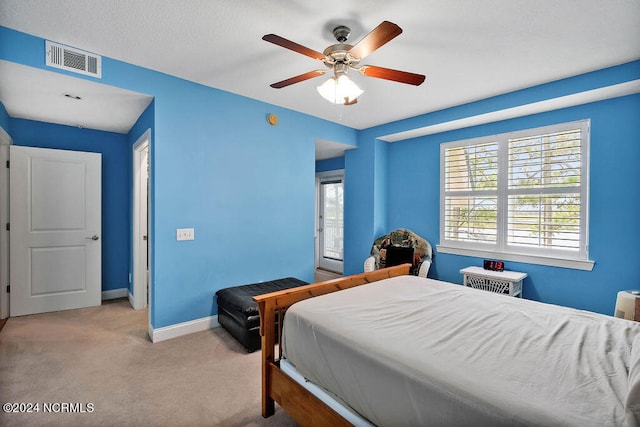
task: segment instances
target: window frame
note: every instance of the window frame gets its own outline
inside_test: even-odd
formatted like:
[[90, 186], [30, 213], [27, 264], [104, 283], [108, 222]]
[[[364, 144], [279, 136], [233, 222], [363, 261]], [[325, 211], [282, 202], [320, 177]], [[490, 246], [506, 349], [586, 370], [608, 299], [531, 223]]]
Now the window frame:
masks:
[[[440, 242], [436, 247], [438, 252], [468, 256], [499, 259], [503, 260], [577, 269], [591, 271], [595, 262], [589, 259], [589, 199], [590, 155], [590, 119], [562, 123], [470, 139], [440, 143]], [[520, 247], [508, 244], [508, 214], [510, 193], [508, 188], [509, 160], [509, 140], [570, 130], [578, 127], [581, 131], [580, 199], [580, 239], [578, 251], [573, 252], [535, 247]], [[445, 239], [446, 192], [445, 159], [446, 149], [489, 143], [498, 143], [498, 187], [495, 191], [497, 198], [497, 208], [496, 243], [471, 242]]]

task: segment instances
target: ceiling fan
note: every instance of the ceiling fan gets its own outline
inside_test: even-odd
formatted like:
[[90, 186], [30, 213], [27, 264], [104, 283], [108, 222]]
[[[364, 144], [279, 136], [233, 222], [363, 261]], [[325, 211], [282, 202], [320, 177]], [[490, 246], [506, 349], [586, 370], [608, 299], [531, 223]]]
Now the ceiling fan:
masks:
[[271, 87], [278, 89], [313, 78], [323, 75], [328, 71], [333, 70], [333, 76], [322, 85], [317, 88], [319, 93], [326, 99], [337, 104], [352, 105], [357, 102], [357, 98], [363, 91], [346, 75], [349, 69], [355, 70], [365, 76], [394, 81], [418, 86], [426, 80], [424, 75], [369, 65], [360, 65], [360, 61], [367, 56], [402, 33], [402, 29], [397, 25], [388, 21], [384, 21], [355, 45], [345, 44], [352, 30], [346, 26], [336, 26], [332, 32], [338, 43], [328, 47], [321, 53], [274, 34], [267, 34], [261, 39], [323, 62], [327, 69], [318, 69], [271, 84]]

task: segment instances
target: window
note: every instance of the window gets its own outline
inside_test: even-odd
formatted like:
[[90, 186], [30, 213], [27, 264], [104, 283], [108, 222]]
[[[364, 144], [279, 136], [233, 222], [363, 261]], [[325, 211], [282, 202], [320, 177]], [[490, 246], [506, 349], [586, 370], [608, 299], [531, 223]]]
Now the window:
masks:
[[588, 186], [589, 120], [575, 122], [470, 140], [441, 144], [441, 234], [439, 251], [474, 256], [489, 257], [591, 270], [594, 262], [588, 260]]

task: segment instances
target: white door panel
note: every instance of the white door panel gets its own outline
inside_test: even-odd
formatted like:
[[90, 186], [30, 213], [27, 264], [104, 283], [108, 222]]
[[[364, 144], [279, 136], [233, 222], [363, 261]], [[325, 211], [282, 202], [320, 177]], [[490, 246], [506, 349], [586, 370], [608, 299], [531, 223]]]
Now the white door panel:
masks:
[[84, 275], [84, 269], [80, 268], [58, 268], [62, 265], [80, 266], [86, 264], [86, 254], [84, 246], [68, 246], [70, 247], [47, 248], [31, 248], [31, 269], [32, 273], [31, 282], [32, 284], [31, 295], [34, 296], [61, 293], [62, 292], [73, 292], [86, 290], [86, 283]]
[[101, 295], [101, 154], [12, 146], [10, 150], [10, 180], [11, 266], [10, 316], [14, 316], [100, 305]]
[[[82, 161], [78, 162], [65, 162], [53, 161], [46, 159], [32, 158], [31, 163], [32, 196], [31, 200], [32, 206], [31, 231], [75, 230], [81, 232], [85, 230], [85, 212], [86, 200], [84, 187], [85, 165]], [[51, 206], [63, 205], [65, 209], [51, 209]], [[65, 191], [59, 191], [62, 187]]]

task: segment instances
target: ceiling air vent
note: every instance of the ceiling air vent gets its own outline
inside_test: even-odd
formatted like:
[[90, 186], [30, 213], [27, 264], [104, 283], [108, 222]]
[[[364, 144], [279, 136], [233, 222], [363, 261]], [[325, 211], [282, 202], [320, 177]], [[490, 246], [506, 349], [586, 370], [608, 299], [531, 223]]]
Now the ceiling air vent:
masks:
[[52, 42], [46, 40], [46, 65], [52, 67], [66, 70], [72, 72], [99, 78], [101, 78], [101, 56], [96, 55], [91, 53]]

